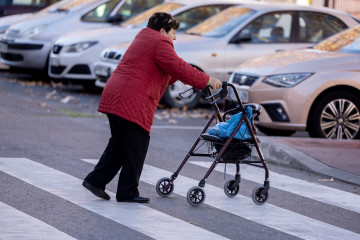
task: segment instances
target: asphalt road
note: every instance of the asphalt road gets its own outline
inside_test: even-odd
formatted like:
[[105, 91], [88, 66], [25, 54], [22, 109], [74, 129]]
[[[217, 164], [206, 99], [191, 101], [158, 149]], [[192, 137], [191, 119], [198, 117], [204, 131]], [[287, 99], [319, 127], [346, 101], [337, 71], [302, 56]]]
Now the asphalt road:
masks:
[[[100, 99], [100, 92], [84, 92], [81, 87], [45, 83], [30, 75], [13, 73], [3, 70], [0, 74], [0, 239], [183, 239], [192, 237], [201, 239], [360, 239], [360, 225], [359, 187], [331, 180], [302, 171], [271, 165], [269, 200], [262, 206], [255, 205], [251, 198], [253, 189], [264, 181], [264, 171], [260, 168], [242, 167], [242, 178], [239, 195], [234, 198], [225, 197], [223, 188], [225, 181], [233, 178], [233, 166], [227, 165], [225, 174], [223, 164], [209, 176], [204, 189], [207, 195], [204, 204], [198, 207], [189, 206], [186, 199], [187, 190], [198, 183], [207, 171], [210, 158], [192, 157], [176, 179], [174, 193], [166, 199], [157, 195], [154, 185], [160, 177], [170, 177], [185, 156], [207, 120], [208, 109], [202, 108], [184, 112], [159, 109], [154, 122], [149, 150], [139, 188], [141, 195], [152, 198], [149, 204], [116, 203], [113, 196], [112, 201], [102, 201], [95, 198], [81, 186], [81, 181], [93, 167], [106, 145], [110, 134], [107, 118], [95, 111]], [[116, 178], [107, 187], [108, 192], [116, 193]], [[305, 133], [298, 133], [298, 137], [307, 137]], [[206, 151], [206, 144], [200, 150]]]

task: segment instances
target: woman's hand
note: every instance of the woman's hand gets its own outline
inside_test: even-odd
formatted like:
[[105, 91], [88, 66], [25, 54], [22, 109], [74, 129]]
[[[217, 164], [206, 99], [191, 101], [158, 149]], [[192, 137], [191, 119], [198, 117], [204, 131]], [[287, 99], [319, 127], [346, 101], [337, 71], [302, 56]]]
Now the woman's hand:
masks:
[[210, 78], [207, 85], [211, 87], [213, 89], [218, 89], [222, 87], [222, 85], [221, 81], [215, 78], [211, 77]]

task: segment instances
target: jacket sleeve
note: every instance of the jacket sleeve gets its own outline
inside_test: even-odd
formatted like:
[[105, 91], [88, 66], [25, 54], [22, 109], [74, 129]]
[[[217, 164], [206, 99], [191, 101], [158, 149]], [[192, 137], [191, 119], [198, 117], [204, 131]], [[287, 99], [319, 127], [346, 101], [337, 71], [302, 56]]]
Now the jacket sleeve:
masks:
[[209, 75], [200, 71], [194, 67], [193, 67], [187, 63], [177, 55], [171, 42], [165, 39], [160, 39], [155, 49], [155, 62], [163, 71], [172, 76], [170, 84], [175, 82], [174, 79], [178, 79], [184, 83], [192, 86], [202, 90], [205, 88], [209, 80]]

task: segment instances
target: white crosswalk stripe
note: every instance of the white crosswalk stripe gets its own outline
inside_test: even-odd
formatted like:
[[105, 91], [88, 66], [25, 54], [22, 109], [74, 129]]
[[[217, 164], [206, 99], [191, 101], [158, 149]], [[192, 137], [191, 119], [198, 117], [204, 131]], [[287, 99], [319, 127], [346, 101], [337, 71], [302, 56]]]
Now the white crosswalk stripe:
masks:
[[[198, 239], [225, 239], [224, 237], [188, 223], [142, 204], [126, 203], [117, 204], [114, 200], [106, 201], [97, 199], [81, 186], [81, 180], [62, 172], [25, 158], [0, 158], [0, 171], [4, 172], [36, 187], [44, 190], [77, 205], [155, 239], [168, 239], [168, 233], [172, 232], [172, 239], [184, 239], [196, 237]], [[259, 206], [254, 204], [251, 198], [239, 195], [235, 198], [226, 197], [222, 188], [206, 184], [205, 189], [207, 196], [205, 203], [221, 211], [256, 223], [302, 239], [360, 239], [360, 234], [278, 207], [269, 203]], [[352, 202], [346, 200], [350, 197], [356, 204], [359, 196], [338, 190], [271, 172], [271, 186], [279, 189], [355, 212], [359, 211], [358, 206]], [[51, 232], [52, 239], [71, 239], [71, 237], [53, 227], [0, 202], [0, 212], [7, 212], [1, 216], [0, 224], [0, 239], [24, 239], [27, 233], [11, 228], [6, 232], [4, 227], [17, 225], [16, 221], [22, 222], [27, 226], [36, 226], [33, 231], [34, 239], [44, 239], [41, 231], [37, 233], [36, 227], [41, 227]], [[172, 172], [145, 164], [141, 177], [141, 181], [155, 186], [159, 178], [172, 176]], [[174, 193], [186, 197], [188, 189], [198, 184], [198, 180], [193, 179], [179, 175], [175, 182]], [[262, 183], [264, 178], [263, 171], [246, 166], [242, 166], [242, 178], [255, 182]], [[188, 162], [208, 169], [210, 162]], [[98, 160], [90, 159], [81, 159], [95, 165]], [[1, 235], [4, 231], [8, 234], [15, 233], [15, 238], [8, 237], [13, 235]], [[2, 222], [3, 218], [7, 219], [13, 215], [12, 221]], [[234, 170], [229, 166], [227, 172], [234, 175]], [[109, 192], [110, 196], [115, 200], [115, 193]], [[334, 195], [340, 197], [339, 203], [334, 199]], [[346, 194], [344, 198], [340, 198], [342, 194]], [[220, 172], [224, 169], [215, 169]]]
[[[350, 193], [336, 189], [314, 183], [308, 182], [284, 175], [270, 171], [270, 177], [271, 181], [270, 182], [271, 188], [276, 188], [315, 200], [359, 213], [360, 213], [360, 195]], [[245, 179], [262, 184], [264, 177], [264, 172], [258, 168], [252, 166], [246, 165], [241, 165], [241, 178]], [[209, 168], [212, 162], [189, 161], [192, 164], [197, 165], [202, 167]], [[226, 172], [231, 175], [235, 175], [235, 165], [228, 164]], [[218, 165], [215, 169], [216, 171], [223, 172], [225, 168], [221, 165]]]
[[43, 222], [20, 211], [0, 201], [0, 211], [1, 215], [0, 220], [0, 240], [23, 240], [25, 239], [48, 240], [50, 235], [52, 240], [69, 240], [76, 239]]
[[[355, 233], [311, 218], [281, 208], [268, 203], [261, 206], [255, 205], [250, 198], [244, 196], [238, 195], [235, 199], [231, 199], [225, 196], [222, 189], [206, 183], [205, 189], [207, 197], [205, 203], [211, 206], [236, 215], [252, 221], [303, 239], [312, 239], [316, 240], [321, 239], [332, 239], [336, 240], [341, 239], [360, 239], [360, 234]], [[164, 170], [145, 164], [140, 180], [149, 184], [155, 185], [159, 178], [164, 177], [169, 177], [173, 174], [168, 171]], [[186, 197], [188, 189], [193, 186], [198, 184], [198, 181], [190, 178], [179, 175], [174, 183], [174, 192], [178, 194]], [[95, 164], [96, 164], [98, 160], [84, 159], [82, 160]]]
[[[28, 159], [24, 158], [0, 158], [0, 170], [19, 179], [53, 194], [77, 205], [108, 218], [130, 228], [147, 235], [155, 239], [168, 239], [170, 231], [172, 234], [172, 239], [192, 239], [194, 235], [199, 239], [207, 240], [212, 239], [217, 240], [226, 238], [205, 230], [141, 204], [133, 203], [118, 203], [114, 201], [101, 201], [92, 199], [88, 191], [81, 186], [82, 180]], [[110, 196], [114, 199], [116, 194], [110, 192]]]

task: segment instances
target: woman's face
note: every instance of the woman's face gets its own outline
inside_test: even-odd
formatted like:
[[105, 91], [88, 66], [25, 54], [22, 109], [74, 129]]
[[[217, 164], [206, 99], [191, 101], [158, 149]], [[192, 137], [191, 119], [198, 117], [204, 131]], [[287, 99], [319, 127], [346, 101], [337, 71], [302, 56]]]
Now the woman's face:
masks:
[[175, 30], [171, 28], [169, 31], [170, 32], [167, 32], [163, 29], [160, 30], [161, 34], [163, 35], [173, 42], [173, 40], [176, 40], [176, 30]]

